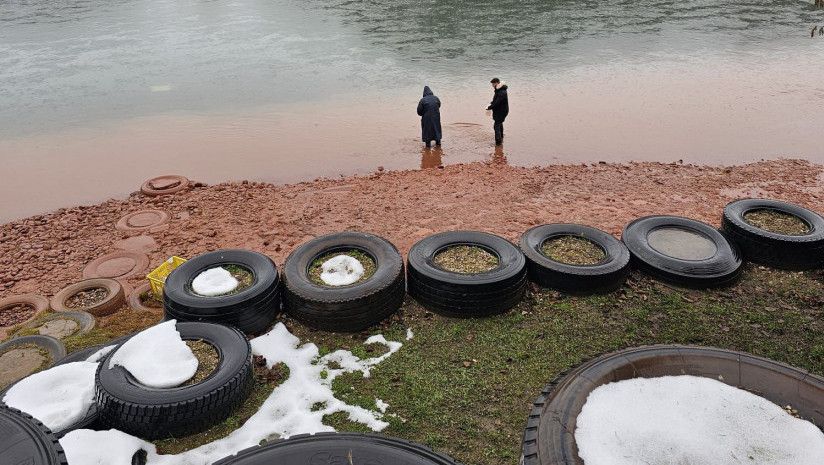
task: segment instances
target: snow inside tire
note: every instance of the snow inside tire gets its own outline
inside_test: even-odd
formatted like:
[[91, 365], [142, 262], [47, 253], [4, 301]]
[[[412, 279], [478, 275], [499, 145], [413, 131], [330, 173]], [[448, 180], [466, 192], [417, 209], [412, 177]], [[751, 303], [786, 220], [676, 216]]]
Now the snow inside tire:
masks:
[[[326, 331], [345, 332], [357, 332], [377, 323], [396, 312], [402, 304], [405, 296], [405, 281], [403, 260], [397, 248], [387, 240], [371, 234], [356, 232], [340, 232], [317, 237], [295, 249], [287, 258], [283, 268], [284, 290], [284, 310], [306, 325]], [[363, 251], [374, 260], [376, 268], [374, 274], [362, 281], [347, 285], [334, 287], [315, 284], [309, 277], [309, 268], [315, 259], [330, 253], [350, 251], [351, 250]]]
[[[264, 332], [273, 322], [280, 308], [281, 290], [279, 274], [273, 261], [268, 257], [257, 252], [246, 250], [219, 250], [200, 255], [181, 264], [167, 277], [163, 291], [164, 313], [167, 320], [174, 319], [181, 321], [204, 321], [232, 325], [247, 334], [258, 334]], [[222, 265], [234, 265], [250, 270], [253, 276], [251, 284], [246, 288], [233, 294], [214, 297], [201, 296], [192, 291], [192, 282], [201, 272]]]
[[817, 425], [824, 425], [824, 378], [779, 362], [741, 352], [710, 347], [667, 345], [652, 345], [625, 349], [584, 361], [560, 374], [547, 385], [534, 403], [529, 416], [523, 439], [521, 463], [525, 465], [583, 465], [574, 436], [578, 417], [589, 393], [599, 386], [612, 382], [640, 377], [651, 378], [666, 376], [690, 375], [716, 379], [728, 385], [755, 393], [780, 406], [791, 405], [804, 418]]
[[96, 402], [101, 424], [147, 439], [155, 439], [184, 436], [205, 430], [224, 419], [243, 403], [251, 392], [254, 382], [251, 347], [245, 335], [235, 328], [217, 324], [197, 322], [179, 322], [176, 326], [183, 340], [201, 340], [215, 347], [219, 357], [218, 365], [212, 374], [199, 383], [181, 387], [161, 389], [150, 388], [140, 384], [121, 366], [107, 367], [116, 350], [109, 353], [101, 362], [96, 375]]

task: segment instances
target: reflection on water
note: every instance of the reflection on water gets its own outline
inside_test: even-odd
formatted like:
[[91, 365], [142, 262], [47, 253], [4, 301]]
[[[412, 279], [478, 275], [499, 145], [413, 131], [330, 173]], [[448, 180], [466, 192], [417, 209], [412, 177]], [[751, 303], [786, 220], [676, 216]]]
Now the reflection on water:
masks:
[[504, 153], [504, 149], [502, 144], [494, 146], [494, 151], [492, 155], [492, 160], [493, 164], [503, 165], [507, 164], [507, 159]]
[[443, 168], [442, 158], [443, 154], [442, 146], [436, 146], [432, 148], [424, 147], [421, 152], [421, 161], [420, 165], [421, 169]]
[[[11, 175], [0, 186], [0, 197], [25, 199], [1, 209], [0, 222], [64, 206], [126, 195], [147, 178], [173, 171], [209, 183], [232, 179], [284, 182], [373, 171], [378, 165], [391, 169], [413, 168], [435, 162], [420, 152], [418, 119], [413, 111], [423, 84], [438, 88], [447, 154], [437, 164], [493, 159], [519, 165], [605, 161], [652, 160], [728, 164], [782, 156], [824, 161], [818, 121], [824, 88], [815, 67], [824, 57], [824, 41], [809, 39], [810, 25], [824, 23], [824, 10], [814, 9], [811, 2], [686, 0], [617, 0], [612, 2], [545, 0], [364, 0], [230, 0], [79, 0], [73, 1], [17, 0], [0, 2], [0, 160]], [[492, 121], [483, 113], [491, 96], [488, 81], [494, 75], [509, 82], [511, 112], [506, 123], [506, 156], [493, 149]]]

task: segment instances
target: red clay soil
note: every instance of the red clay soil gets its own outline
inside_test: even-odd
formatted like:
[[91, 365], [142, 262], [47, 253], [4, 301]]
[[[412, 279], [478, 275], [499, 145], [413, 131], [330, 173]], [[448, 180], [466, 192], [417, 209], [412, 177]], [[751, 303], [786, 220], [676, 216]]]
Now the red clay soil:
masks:
[[118, 231], [115, 226], [124, 215], [149, 208], [170, 212], [171, 222], [142, 233], [153, 238], [158, 247], [149, 253], [150, 267], [126, 280], [134, 287], [144, 283], [144, 275], [174, 254], [188, 259], [207, 251], [224, 248], [239, 248], [259, 251], [271, 257], [279, 267], [295, 247], [319, 235], [346, 230], [366, 231], [389, 239], [405, 255], [415, 242], [435, 232], [463, 229], [491, 232], [516, 243], [522, 232], [535, 225], [561, 222], [580, 223], [600, 228], [618, 237], [626, 224], [637, 217], [655, 214], [687, 216], [719, 227], [723, 205], [738, 198], [757, 197], [788, 201], [824, 213], [824, 167], [800, 160], [778, 160], [725, 168], [653, 163], [575, 165], [524, 168], [492, 163], [476, 163], [424, 170], [382, 172], [336, 180], [323, 179], [291, 185], [233, 182], [210, 186], [194, 183], [192, 188], [173, 195], [151, 197], [135, 192], [126, 200], [110, 200], [99, 205], [68, 208], [2, 225], [0, 232], [0, 298], [29, 292], [51, 297], [66, 285], [82, 280], [83, 266], [102, 255], [116, 251], [114, 244], [141, 232]]

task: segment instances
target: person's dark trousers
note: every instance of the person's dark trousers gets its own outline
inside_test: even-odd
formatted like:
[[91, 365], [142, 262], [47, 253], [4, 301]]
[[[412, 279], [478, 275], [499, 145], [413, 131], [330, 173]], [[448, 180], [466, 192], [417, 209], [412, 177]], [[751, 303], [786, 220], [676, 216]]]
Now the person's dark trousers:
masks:
[[496, 144], [501, 144], [504, 136], [503, 131], [503, 121], [495, 121], [494, 124], [495, 140]]

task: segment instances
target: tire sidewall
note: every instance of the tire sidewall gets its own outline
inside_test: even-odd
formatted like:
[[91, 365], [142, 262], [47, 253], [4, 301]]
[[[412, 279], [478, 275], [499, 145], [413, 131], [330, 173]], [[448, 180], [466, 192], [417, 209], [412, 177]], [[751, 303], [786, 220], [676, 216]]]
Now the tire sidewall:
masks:
[[[771, 241], [804, 244], [814, 242], [824, 241], [824, 218], [812, 211], [801, 206], [781, 201], [766, 199], [741, 199], [729, 203], [724, 207], [723, 214], [724, 223], [736, 232], [742, 231], [746, 234], [762, 238]], [[759, 228], [745, 221], [744, 214], [761, 209], [772, 210], [797, 217], [806, 224], [810, 229], [809, 233], [802, 235], [792, 235], [782, 234]]]
[[[526, 257], [539, 265], [559, 272], [590, 275], [611, 274], [619, 271], [628, 265], [630, 258], [629, 250], [615, 237], [601, 230], [586, 225], [558, 223], [538, 226], [530, 229], [523, 234], [519, 242], [520, 247]], [[603, 250], [606, 257], [594, 265], [573, 265], [554, 260], [545, 255], [541, 250], [544, 243], [554, 237], [570, 236], [589, 240]]]
[[[414, 273], [415, 277], [424, 283], [437, 285], [445, 283], [461, 286], [473, 286], [482, 287], [491, 284], [503, 286], [510, 281], [515, 282], [520, 278], [525, 266], [525, 258], [523, 253], [514, 245], [502, 237], [479, 231], [466, 231], [461, 230], [440, 233], [429, 236], [414, 244], [408, 254], [408, 269], [410, 273]], [[496, 256], [499, 262], [497, 267], [486, 272], [467, 274], [452, 272], [438, 267], [434, 262], [434, 257], [440, 252], [450, 247], [463, 245], [477, 246]]]
[[[623, 229], [622, 240], [629, 250], [632, 258], [640, 268], [660, 273], [665, 277], [676, 281], [682, 278], [688, 281], [711, 281], [716, 278], [724, 279], [740, 272], [742, 261], [741, 256], [736, 245], [728, 240], [721, 232], [706, 224], [693, 219], [675, 216], [647, 216], [632, 221]], [[717, 252], [710, 258], [699, 260], [685, 260], [666, 255], [652, 248], [647, 241], [648, 233], [661, 228], [680, 229], [701, 235], [714, 243]], [[698, 284], [687, 282], [683, 284]]]
[[[183, 263], [173, 270], [166, 279], [163, 290], [164, 307], [172, 307], [179, 311], [187, 309], [212, 309], [236, 306], [253, 299], [262, 294], [266, 294], [272, 287], [277, 286], [279, 278], [276, 266], [268, 256], [250, 250], [229, 249], [205, 253]], [[193, 280], [202, 272], [223, 265], [237, 265], [253, 273], [253, 282], [246, 288], [231, 295], [211, 297], [198, 295], [193, 292], [191, 285]]]
[[172, 388], [153, 388], [140, 384], [124, 367], [117, 365], [109, 369], [111, 359], [120, 347], [113, 350], [101, 361], [96, 374], [97, 389], [103, 390], [113, 397], [131, 403], [145, 405], [162, 405], [188, 401], [202, 396], [219, 388], [229, 382], [251, 357], [251, 349], [245, 336], [238, 330], [233, 327], [211, 323], [191, 322], [177, 322], [176, 327], [184, 341], [193, 340], [201, 340], [212, 345], [218, 353], [219, 359], [218, 365], [209, 377], [194, 385]]

